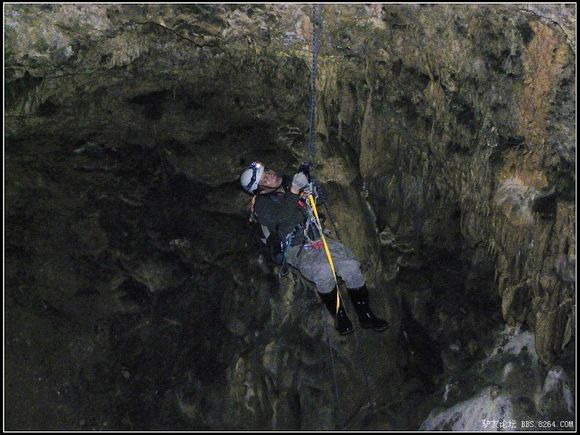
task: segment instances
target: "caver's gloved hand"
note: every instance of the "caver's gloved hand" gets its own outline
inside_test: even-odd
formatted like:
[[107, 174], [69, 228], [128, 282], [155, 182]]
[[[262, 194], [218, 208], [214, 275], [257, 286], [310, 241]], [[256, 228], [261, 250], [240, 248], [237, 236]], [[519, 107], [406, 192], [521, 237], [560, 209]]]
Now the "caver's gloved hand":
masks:
[[[311, 184], [305, 191], [308, 193], [313, 193], [315, 197], [317, 205], [323, 205], [326, 201], [326, 194], [320, 182], [316, 179], [310, 175], [310, 164], [305, 163], [300, 166], [297, 174], [294, 176], [293, 185], [295, 185], [294, 180], [298, 181], [296, 185], [300, 184], [302, 187], [297, 187], [300, 191], [306, 187], [306, 184]], [[306, 183], [301, 175], [304, 174], [306, 181]], [[312, 192], [310, 192], [310, 188], [312, 188]], [[295, 177], [300, 177], [299, 180]]]
[[303, 172], [298, 172], [298, 173], [294, 175], [292, 182], [292, 187], [296, 189], [297, 190], [304, 191], [302, 190], [308, 187], [309, 187], [309, 183], [308, 178]]

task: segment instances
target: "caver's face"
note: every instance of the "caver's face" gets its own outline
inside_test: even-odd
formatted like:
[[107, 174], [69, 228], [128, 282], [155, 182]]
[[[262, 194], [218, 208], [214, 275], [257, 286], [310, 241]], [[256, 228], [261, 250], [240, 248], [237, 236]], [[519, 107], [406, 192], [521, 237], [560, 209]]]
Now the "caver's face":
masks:
[[282, 183], [282, 177], [272, 170], [266, 169], [260, 181], [259, 186], [267, 190], [276, 189], [280, 187]]

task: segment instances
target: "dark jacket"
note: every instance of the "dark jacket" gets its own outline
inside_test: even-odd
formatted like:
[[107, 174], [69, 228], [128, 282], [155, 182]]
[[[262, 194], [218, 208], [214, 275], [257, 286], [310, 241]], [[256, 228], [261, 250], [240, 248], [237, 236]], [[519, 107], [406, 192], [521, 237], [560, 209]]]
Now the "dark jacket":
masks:
[[[267, 194], [257, 195], [254, 208], [255, 215], [258, 222], [268, 228], [271, 237], [280, 241], [284, 241], [287, 235], [293, 232], [296, 227], [305, 224], [307, 217], [305, 204], [300, 195], [293, 194], [290, 190], [291, 180], [288, 176], [284, 176], [282, 185], [284, 188], [284, 192], [275, 192]], [[292, 245], [301, 244], [303, 238], [301, 232], [298, 231]]]
[[[267, 194], [257, 195], [254, 207], [254, 216], [260, 224], [268, 228], [269, 234], [266, 241], [266, 245], [274, 262], [278, 264], [282, 264], [285, 249], [288, 244], [292, 246], [302, 245], [306, 239], [304, 232], [308, 216], [306, 202], [300, 195], [294, 194], [290, 190], [293, 177], [283, 176], [282, 186], [284, 190]], [[318, 181], [312, 178], [317, 197], [316, 203], [320, 205], [326, 201], [324, 190]], [[308, 236], [310, 240], [319, 240], [320, 236], [314, 225], [309, 225]], [[319, 212], [320, 220], [324, 221], [323, 215]], [[291, 239], [287, 241], [287, 236], [292, 234]]]

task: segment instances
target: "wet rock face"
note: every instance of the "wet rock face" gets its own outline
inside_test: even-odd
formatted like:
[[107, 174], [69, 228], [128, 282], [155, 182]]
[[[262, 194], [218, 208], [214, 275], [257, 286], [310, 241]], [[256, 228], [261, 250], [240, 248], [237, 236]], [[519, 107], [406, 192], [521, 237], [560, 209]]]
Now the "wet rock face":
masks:
[[[5, 8], [6, 102], [6, 368], [7, 429], [416, 429], [426, 420], [444, 383], [486, 357], [495, 330], [504, 323], [530, 327], [539, 359], [536, 416], [569, 416], [560, 368], [570, 375], [575, 299], [575, 6], [427, 5], [325, 5], [319, 62], [316, 151], [308, 156], [307, 146], [312, 12], [309, 6], [277, 5], [10, 5]], [[257, 228], [247, 223], [249, 199], [238, 187], [238, 174], [255, 158], [284, 173], [292, 173], [305, 159], [313, 162], [315, 175], [325, 184], [331, 209], [328, 225], [359, 257], [370, 288], [373, 310], [393, 325], [386, 335], [362, 330], [360, 340], [335, 335], [311, 285], [293, 274], [283, 279], [261, 250]], [[479, 373], [469, 391], [491, 397]], [[448, 424], [443, 414], [431, 413], [430, 424]], [[471, 396], [457, 394], [456, 403]]]

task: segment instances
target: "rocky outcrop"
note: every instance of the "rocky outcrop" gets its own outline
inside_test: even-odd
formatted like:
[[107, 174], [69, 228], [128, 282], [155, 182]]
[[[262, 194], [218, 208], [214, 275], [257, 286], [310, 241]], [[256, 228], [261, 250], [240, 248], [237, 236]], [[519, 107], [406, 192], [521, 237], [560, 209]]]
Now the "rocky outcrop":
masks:
[[[575, 407], [570, 379], [561, 366], [554, 366], [547, 372], [538, 359], [535, 351], [534, 336], [530, 331], [524, 331], [519, 327], [506, 326], [503, 330], [495, 332], [496, 340], [487, 357], [471, 369], [449, 380], [439, 393], [435, 395], [437, 401], [429, 416], [420, 426], [421, 430], [477, 431], [561, 430], [570, 430], [574, 424], [573, 417]], [[486, 378], [489, 386], [481, 390], [477, 378]], [[543, 416], [536, 421], [532, 416]]]
[[[7, 428], [24, 429], [415, 429], [428, 417], [431, 396], [447, 378], [484, 358], [499, 324], [531, 327], [539, 360], [548, 367], [568, 364], [575, 327], [575, 5], [324, 5], [319, 66], [315, 154], [306, 151], [313, 11], [306, 5], [10, 5], [5, 7], [6, 147], [6, 330]], [[328, 227], [360, 257], [376, 311], [393, 325], [387, 335], [361, 333], [361, 342], [337, 336], [328, 344], [330, 326], [309, 284], [292, 275], [282, 279], [261, 252], [253, 227], [246, 223], [249, 199], [238, 187], [238, 174], [255, 158], [287, 174], [308, 159], [329, 193]], [[550, 415], [550, 390], [536, 408]]]

